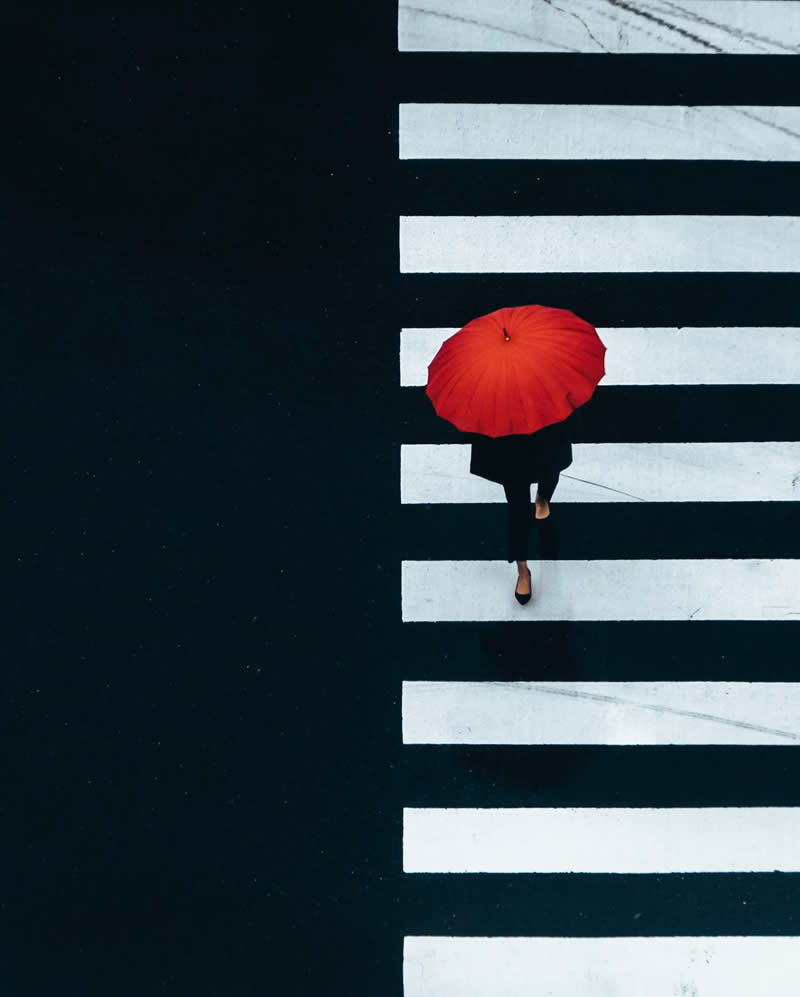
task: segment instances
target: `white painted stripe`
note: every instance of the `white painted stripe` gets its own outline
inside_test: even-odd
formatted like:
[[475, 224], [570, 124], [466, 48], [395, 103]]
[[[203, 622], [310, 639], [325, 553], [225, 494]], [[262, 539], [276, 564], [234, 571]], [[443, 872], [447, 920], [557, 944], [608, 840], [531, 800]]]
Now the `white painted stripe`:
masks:
[[403, 871], [411, 873], [649, 873], [800, 872], [800, 807], [660, 808], [564, 808], [405, 808], [403, 812]]
[[576, 52], [618, 54], [640, 53], [751, 54], [794, 54], [800, 49], [800, 4], [786, 0], [682, 0], [681, 4], [660, 0], [641, 0], [624, 6], [611, 0], [570, 0], [569, 5], [536, 0], [426, 0], [425, 4], [401, 1], [398, 5], [398, 51]]
[[678, 215], [433, 216], [401, 216], [399, 231], [400, 273], [696, 272], [800, 272], [800, 218], [792, 216]]
[[[602, 386], [629, 385], [750, 384], [800, 384], [800, 327], [631, 327], [597, 328], [598, 335], [607, 348]], [[401, 386], [423, 386], [427, 384], [427, 369], [444, 341], [459, 330], [455, 328], [402, 328], [400, 343], [400, 368]]]
[[404, 997], [681, 997], [796, 997], [800, 975], [800, 937], [776, 936], [573, 937], [477, 937], [407, 936], [404, 940], [403, 967]]
[[534, 594], [526, 605], [520, 605], [512, 595], [517, 568], [504, 559], [467, 561], [403, 560], [401, 565], [402, 615], [403, 622], [626, 620], [769, 620], [800, 621], [800, 559], [775, 559], [529, 560]]
[[404, 681], [402, 687], [402, 727], [404, 744], [598, 744], [621, 745], [800, 745], [800, 682], [495, 682]]
[[[722, 502], [797, 501], [800, 497], [800, 442], [718, 442], [709, 443], [623, 443], [573, 444], [573, 464], [561, 473], [554, 502]], [[401, 503], [406, 504], [451, 504], [506, 503], [502, 486], [469, 473], [471, 446], [466, 444], [401, 444]]]
[[693, 160], [794, 161], [800, 159], [800, 108], [784, 106], [556, 104], [497, 104], [407, 103], [399, 105], [399, 159], [560, 160]]

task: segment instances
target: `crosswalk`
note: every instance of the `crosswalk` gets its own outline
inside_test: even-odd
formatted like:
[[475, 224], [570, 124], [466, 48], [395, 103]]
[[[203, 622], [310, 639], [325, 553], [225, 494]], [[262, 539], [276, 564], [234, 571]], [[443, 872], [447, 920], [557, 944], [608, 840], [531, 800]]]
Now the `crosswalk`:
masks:
[[[548, 659], [546, 678], [518, 663], [512, 680], [443, 661], [439, 674], [428, 652], [423, 679], [410, 659], [402, 690], [402, 738], [409, 751], [435, 752], [463, 745], [476, 752], [545, 751], [557, 746], [641, 751], [725, 751], [725, 777], [735, 778], [737, 752], [800, 746], [800, 683], [764, 676], [760, 646], [796, 656], [794, 623], [800, 622], [800, 563], [789, 536], [782, 556], [741, 556], [741, 538], [729, 528], [746, 504], [760, 503], [768, 519], [800, 498], [800, 428], [765, 439], [768, 415], [762, 404], [747, 434], [712, 435], [725, 421], [716, 404], [759, 385], [763, 404], [800, 382], [800, 325], [765, 300], [755, 324], [736, 324], [721, 298], [717, 320], [703, 325], [692, 312], [697, 296], [680, 301], [686, 325], [674, 324], [675, 300], [666, 323], [662, 293], [651, 292], [647, 317], [628, 324], [622, 304], [607, 305], [608, 326], [588, 312], [609, 352], [597, 400], [635, 389], [646, 406], [695, 385], [709, 418], [684, 439], [671, 439], [665, 427], [643, 437], [641, 426], [616, 427], [613, 439], [577, 443], [554, 498], [585, 531], [570, 539], [572, 556], [530, 556], [535, 598], [524, 608], [515, 603], [506, 555], [403, 559], [400, 583], [402, 625], [420, 634], [420, 659], [431, 628], [505, 627], [531, 635], [531, 657], [549, 627], [605, 625], [604, 662], [631, 627], [665, 627], [686, 661], [679, 674], [655, 674], [646, 660], [625, 662], [626, 678], [559, 670], [559, 657]], [[690, 56], [713, 72], [714, 56], [739, 56], [743, 75], [753, 55], [774, 59], [775, 72], [800, 50], [800, 1], [738, 0], [573, 0], [434, 0], [424, 5], [398, 3], [398, 52], [425, 54], [446, 76], [453, 54], [503, 53], [569, 60], [570, 75], [580, 75], [579, 57], [597, 73], [597, 57], [638, 56], [639, 83], [629, 102], [599, 102], [587, 68], [584, 103], [548, 96], [546, 103], [423, 99], [398, 103], [398, 159], [417, 169], [451, 164], [450, 192], [459, 187], [458, 163], [514, 162], [521, 176], [544, 160], [602, 166], [626, 159], [644, 181], [658, 162], [685, 160], [707, 171], [705, 183], [721, 165], [748, 164], [756, 184], [764, 167], [800, 163], [800, 108], [782, 100], [717, 99], [702, 104], [666, 102], [655, 93], [664, 58]], [[580, 806], [566, 784], [532, 806], [497, 806], [491, 786], [468, 805], [450, 806], [452, 786], [424, 805], [403, 805], [403, 871], [412, 878], [589, 876], [597, 905], [615, 903], [610, 877], [800, 875], [800, 807], [740, 802], [718, 806], [713, 793], [679, 807], [653, 789], [645, 800], [616, 785], [610, 806]], [[708, 214], [680, 206], [682, 191], [654, 186], [645, 212], [609, 214], [601, 202], [586, 214], [569, 214], [556, 202], [534, 212], [474, 214], [465, 198], [461, 213], [398, 213], [398, 273], [428, 276], [428, 297], [470, 274], [486, 292], [485, 310], [540, 300], [496, 300], [491, 285], [508, 275], [570, 275], [584, 282], [636, 277], [659, 281], [682, 275], [717, 281], [696, 296], [740, 287], [741, 281], [791, 278], [800, 272], [800, 219], [792, 213], [754, 211], [744, 196]], [[459, 933], [456, 913], [418, 934], [410, 924], [402, 946], [405, 997], [625, 997], [795, 995], [800, 971], [800, 938], [791, 922], [777, 927], [762, 910], [767, 931], [731, 932], [724, 918], [705, 936], [673, 910], [668, 933], [654, 933], [635, 921], [627, 935], [555, 931], [512, 937], [502, 930], [499, 895]], [[593, 508], [638, 509], [649, 503], [688, 504], [693, 510], [720, 510], [719, 529], [708, 535], [708, 556], [662, 556], [663, 548], [598, 559], [586, 533]], [[469, 447], [444, 434], [440, 441], [405, 440], [400, 447], [400, 501], [404, 508], [448, 512], [505, 505], [502, 487], [469, 475]], [[428, 325], [418, 300], [411, 321], [399, 329], [399, 388], [423, 405], [427, 366], [458, 320], [431, 306]], [[764, 637], [732, 672], [702, 656], [699, 630], [754, 625]], [[795, 785], [794, 753], [786, 752], [785, 777]]]
[[693, 808], [538, 808], [406, 808], [404, 814], [404, 870], [413, 873], [615, 873], [800, 872], [800, 808], [759, 807]]
[[554, 997], [597, 995], [608, 997], [720, 997], [728, 993], [793, 997], [800, 972], [800, 950], [794, 937], [767, 936], [635, 937], [552, 937], [530, 938], [488, 937], [468, 938], [433, 936], [406, 939], [404, 954], [404, 997], [485, 997], [489, 992], [507, 997], [527, 997], [539, 993]]
[[729, 559], [629, 559], [540, 559], [530, 564], [533, 585], [538, 594], [534, 604], [523, 608], [509, 604], [506, 561], [500, 567], [479, 561], [404, 561], [402, 567], [402, 618], [404, 622], [469, 621], [506, 620], [522, 624], [542, 621], [749, 620], [800, 621], [800, 559]]
[[[624, 385], [761, 384], [800, 384], [800, 327], [702, 327], [598, 328], [598, 333], [606, 347], [604, 387]], [[402, 328], [400, 343], [400, 374], [402, 387], [424, 387], [427, 379], [427, 367], [444, 341], [458, 331], [458, 327], [442, 328]]]
[[[654, 443], [574, 444], [574, 466], [561, 473], [558, 502], [763, 502], [794, 501], [800, 498], [800, 444], [796, 442], [745, 443]], [[404, 444], [401, 450], [401, 500], [407, 504], [490, 503], [506, 500], [493, 484], [469, 474], [469, 445], [460, 444]]]
[[636, 159], [768, 161], [796, 161], [800, 152], [800, 108], [776, 106], [660, 106], [597, 104], [430, 104], [411, 103], [399, 105], [399, 150], [401, 159], [466, 159], [567, 160]]
[[656, 682], [628, 681], [617, 682], [557, 681], [532, 682], [404, 681], [401, 701], [404, 744], [523, 744], [706, 745], [780, 745], [800, 742], [800, 683], [774, 682], [671, 681]]
[[560, 3], [544, 0], [532, 4], [527, 0], [431, 0], [423, 5], [408, 4], [400, 0], [398, 14], [398, 39], [400, 52], [455, 52], [460, 51], [625, 54], [694, 54], [795, 55], [800, 47], [800, 11], [792, 0], [683, 0], [679, 3], [668, 0], [639, 0], [635, 3], [618, 0], [572, 0]]
[[628, 215], [582, 215], [579, 222], [572, 215], [530, 216], [417, 216], [400, 218], [400, 269], [402, 273], [623, 273], [716, 272], [800, 272], [800, 218], [776, 216]]

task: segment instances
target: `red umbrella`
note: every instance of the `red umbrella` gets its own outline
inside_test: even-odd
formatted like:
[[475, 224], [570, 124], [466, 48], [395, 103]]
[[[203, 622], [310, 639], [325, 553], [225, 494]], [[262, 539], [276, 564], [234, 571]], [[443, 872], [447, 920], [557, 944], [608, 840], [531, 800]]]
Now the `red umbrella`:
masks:
[[543, 427], [566, 419], [574, 409], [587, 402], [605, 373], [604, 360], [606, 349], [592, 325], [568, 310], [538, 305], [503, 308], [474, 319], [444, 342], [428, 367], [427, 395], [439, 416], [452, 423], [461, 431], [495, 437], [513, 434], [530, 434]]

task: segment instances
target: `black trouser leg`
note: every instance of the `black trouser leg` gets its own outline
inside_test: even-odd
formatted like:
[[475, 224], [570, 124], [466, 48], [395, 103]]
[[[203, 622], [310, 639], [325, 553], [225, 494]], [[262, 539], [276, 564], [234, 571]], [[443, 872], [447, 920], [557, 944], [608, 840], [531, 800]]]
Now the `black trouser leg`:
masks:
[[[528, 557], [528, 536], [532, 514], [531, 505], [530, 482], [503, 483], [508, 507], [507, 532], [507, 559], [509, 563], [516, 561], [526, 561]], [[559, 473], [541, 479], [537, 484], [537, 490], [541, 496], [549, 502], [558, 483]]]
[[503, 483], [508, 507], [507, 532], [507, 559], [509, 563], [516, 560], [527, 560], [527, 550], [531, 511], [530, 483], [521, 482]]
[[559, 474], [557, 471], [555, 474], [545, 477], [537, 483], [537, 491], [548, 503], [554, 492], [559, 480]]

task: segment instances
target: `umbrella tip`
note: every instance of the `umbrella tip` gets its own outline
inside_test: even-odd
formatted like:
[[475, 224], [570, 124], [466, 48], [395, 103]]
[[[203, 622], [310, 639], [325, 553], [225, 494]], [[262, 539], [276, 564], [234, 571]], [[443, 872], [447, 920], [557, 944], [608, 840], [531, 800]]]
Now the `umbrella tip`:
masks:
[[503, 327], [504, 336], [507, 342], [508, 340], [509, 342], [510, 338], [505, 327]]

